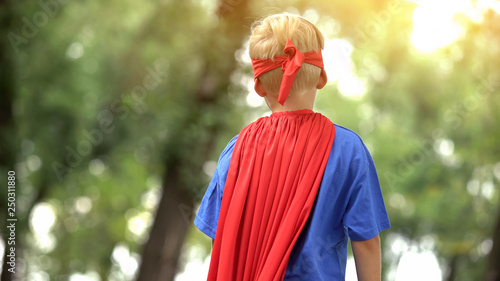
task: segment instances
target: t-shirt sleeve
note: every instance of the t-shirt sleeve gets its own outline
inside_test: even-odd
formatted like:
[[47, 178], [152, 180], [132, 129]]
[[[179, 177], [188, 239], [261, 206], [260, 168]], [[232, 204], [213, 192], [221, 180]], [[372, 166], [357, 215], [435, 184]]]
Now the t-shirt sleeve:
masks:
[[211, 238], [215, 238], [215, 236], [220, 208], [221, 204], [218, 198], [217, 190], [218, 180], [218, 174], [216, 170], [207, 189], [195, 219], [194, 223], [198, 229]]
[[197, 228], [211, 238], [215, 238], [219, 215], [221, 207], [222, 197], [223, 192], [230, 160], [237, 137], [236, 135], [228, 144], [220, 156], [215, 172], [203, 198], [194, 222]]
[[363, 153], [361, 153], [360, 158], [356, 160], [357, 164], [353, 166], [351, 170], [353, 177], [350, 196], [348, 200], [347, 209], [344, 215], [343, 224], [347, 230], [350, 238], [356, 241], [364, 241], [375, 237], [382, 231], [390, 227], [389, 220], [384, 202], [379, 181], [373, 160], [370, 154], [363, 144]]

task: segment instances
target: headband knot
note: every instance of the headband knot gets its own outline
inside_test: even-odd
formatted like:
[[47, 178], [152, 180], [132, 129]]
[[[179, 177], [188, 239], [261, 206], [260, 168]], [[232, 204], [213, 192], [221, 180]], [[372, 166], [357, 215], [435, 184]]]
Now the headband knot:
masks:
[[283, 74], [283, 78], [280, 87], [278, 102], [283, 105], [287, 98], [292, 87], [296, 75], [304, 62], [317, 66], [323, 69], [324, 68], [321, 50], [303, 53], [298, 50], [290, 39], [288, 39], [284, 51], [287, 56], [280, 56], [274, 57], [274, 60], [270, 59], [252, 59], [252, 64], [255, 80], [261, 75], [276, 68], [281, 67]]

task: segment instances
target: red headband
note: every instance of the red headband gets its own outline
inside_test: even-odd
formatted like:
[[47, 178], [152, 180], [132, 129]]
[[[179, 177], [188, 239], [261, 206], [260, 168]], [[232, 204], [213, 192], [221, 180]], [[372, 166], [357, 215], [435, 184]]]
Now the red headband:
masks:
[[323, 69], [324, 67], [321, 51], [312, 51], [304, 53], [300, 52], [294, 45], [289, 38], [283, 52], [288, 56], [280, 56], [274, 57], [274, 61], [271, 59], [256, 59], [252, 58], [252, 64], [255, 80], [261, 75], [276, 68], [281, 67], [283, 74], [283, 78], [280, 87], [278, 102], [283, 105], [287, 98], [292, 87], [293, 82], [298, 71], [304, 62], [317, 66]]

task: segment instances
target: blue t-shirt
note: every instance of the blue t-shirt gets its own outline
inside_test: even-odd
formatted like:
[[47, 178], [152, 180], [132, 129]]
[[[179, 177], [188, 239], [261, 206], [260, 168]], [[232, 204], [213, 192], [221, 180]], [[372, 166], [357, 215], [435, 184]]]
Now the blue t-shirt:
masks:
[[[333, 144], [313, 209], [292, 251], [287, 267], [284, 280], [289, 281], [299, 281], [309, 280], [320, 281], [345, 280], [345, 272], [349, 239], [360, 241], [371, 239], [390, 226], [375, 167], [371, 155], [359, 136], [352, 131], [341, 126], [335, 125], [336, 132]], [[202, 201], [194, 223], [202, 232], [211, 237], [215, 237], [224, 188], [232, 153], [237, 137], [236, 135], [229, 143], [220, 156], [216, 170]]]

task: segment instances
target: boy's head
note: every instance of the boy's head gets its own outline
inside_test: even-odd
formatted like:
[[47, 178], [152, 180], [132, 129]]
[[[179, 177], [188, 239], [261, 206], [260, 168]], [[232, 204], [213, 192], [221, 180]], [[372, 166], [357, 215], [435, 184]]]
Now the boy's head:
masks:
[[[252, 34], [249, 41], [249, 53], [251, 58], [258, 59], [271, 59], [277, 56], [285, 56], [284, 49], [288, 39], [290, 39], [298, 50], [303, 53], [321, 50], [324, 46], [324, 38], [319, 29], [313, 24], [304, 18], [299, 16], [285, 13], [270, 16], [260, 21], [257, 21], [252, 27]], [[299, 93], [316, 87], [321, 70], [319, 67], [306, 63], [304, 63], [298, 72], [293, 83], [290, 93], [290, 98], [295, 93]], [[277, 96], [280, 88], [283, 72], [279, 67], [259, 76], [259, 80], [267, 90], [267, 94]]]

